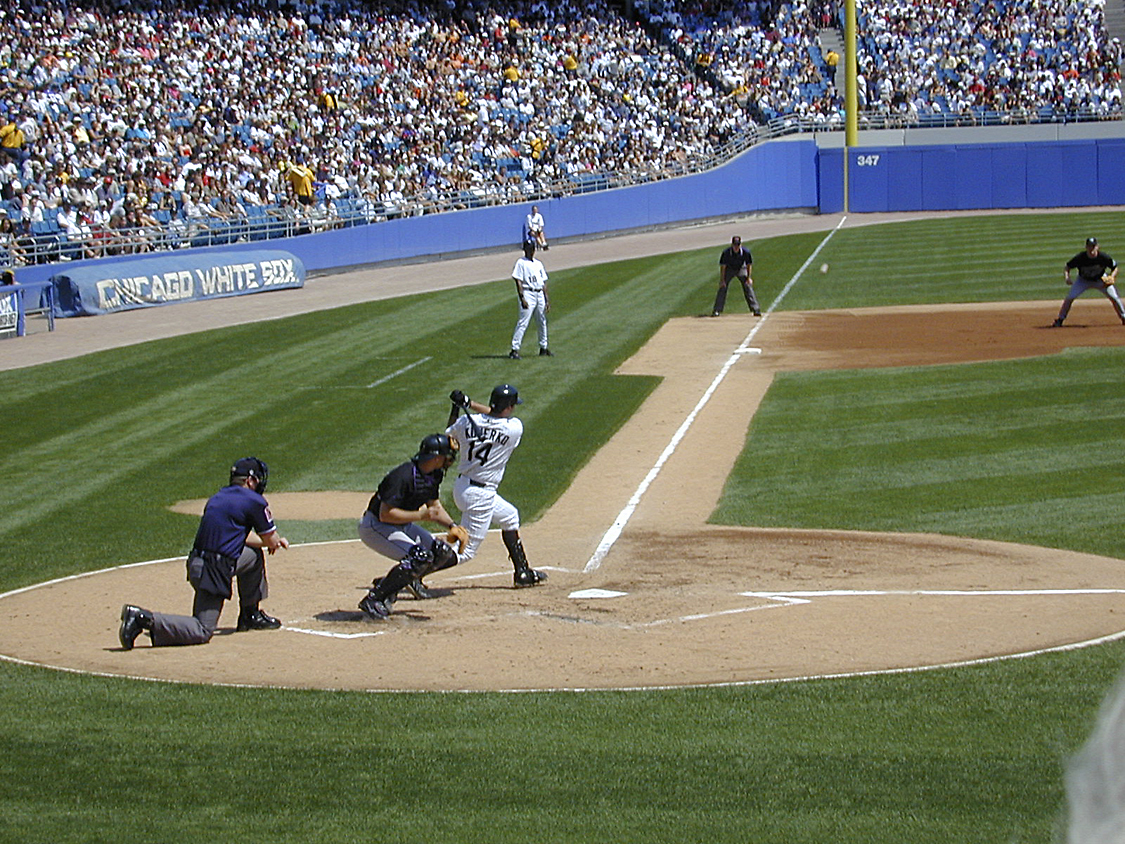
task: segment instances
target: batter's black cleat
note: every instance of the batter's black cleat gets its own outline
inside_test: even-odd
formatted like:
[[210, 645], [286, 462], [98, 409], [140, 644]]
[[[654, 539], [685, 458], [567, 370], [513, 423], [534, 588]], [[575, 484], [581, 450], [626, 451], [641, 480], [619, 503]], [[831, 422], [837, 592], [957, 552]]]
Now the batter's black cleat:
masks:
[[133, 648], [136, 639], [143, 630], [152, 630], [153, 617], [151, 612], [132, 605], [124, 605], [121, 614], [121, 624], [119, 630], [119, 640], [123, 649], [128, 650]]
[[424, 600], [436, 598], [437, 594], [424, 585], [421, 578], [414, 578], [406, 587], [417, 600]]
[[761, 317], [761, 314], [760, 310], [755, 310], [757, 311], [753, 311], [753, 315], [757, 317]]
[[553, 357], [554, 355], [549, 349], [545, 347], [541, 347], [539, 351], [539, 355], [542, 356]]
[[509, 358], [515, 360], [520, 360], [521, 358], [520, 354], [518, 350], [512, 349], [508, 355]]
[[270, 616], [259, 608], [252, 611], [244, 613], [240, 613], [236, 628], [236, 632], [243, 632], [253, 630], [268, 630], [277, 629], [282, 626], [282, 621]]
[[1059, 328], [1057, 327], [1062, 327], [1063, 323], [1063, 321], [1060, 317], [1059, 319], [1057, 319], [1052, 323], [1052, 327]]
[[548, 579], [546, 573], [529, 568], [516, 571], [514, 575], [514, 587], [519, 588], [530, 587], [538, 585]]
[[369, 592], [359, 603], [359, 609], [371, 619], [377, 621], [387, 618], [390, 614], [390, 610], [387, 604], [375, 597], [374, 592]]
[[710, 316], [713, 317], [718, 317], [720, 316], [720, 312], [716, 310], [711, 312]]

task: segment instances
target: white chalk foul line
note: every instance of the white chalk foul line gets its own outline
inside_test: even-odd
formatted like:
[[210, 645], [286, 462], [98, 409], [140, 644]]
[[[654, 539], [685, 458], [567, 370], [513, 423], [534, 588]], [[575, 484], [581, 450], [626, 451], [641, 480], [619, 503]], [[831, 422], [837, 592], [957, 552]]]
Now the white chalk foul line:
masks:
[[749, 344], [769, 317], [800, 277], [846, 220], [844, 215], [833, 230], [828, 233], [788, 282], [739, 346], [731, 354], [694, 408], [681, 425], [641, 483], [605, 534], [593, 554], [584, 567], [584, 572], [589, 573], [597, 570], [621, 534], [647, 490], [676, 449], [699, 414], [706, 405], [729, 371], [742, 355], [754, 352]]
[[426, 356], [406, 366], [367, 385], [365, 389], [371, 389], [378, 386], [427, 362], [433, 358], [430, 356]]

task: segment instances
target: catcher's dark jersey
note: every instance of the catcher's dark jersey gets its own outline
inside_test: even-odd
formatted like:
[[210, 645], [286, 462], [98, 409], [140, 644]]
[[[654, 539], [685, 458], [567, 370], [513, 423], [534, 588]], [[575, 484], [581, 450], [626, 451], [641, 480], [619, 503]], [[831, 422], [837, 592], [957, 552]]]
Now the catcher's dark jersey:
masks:
[[750, 250], [743, 246], [738, 248], [732, 246], [725, 249], [720, 256], [719, 262], [723, 267], [723, 279], [728, 280], [734, 277], [747, 278], [749, 273], [748, 266], [752, 264], [752, 256]]
[[1116, 261], [1108, 254], [1100, 251], [1097, 256], [1091, 256], [1085, 251], [1081, 251], [1066, 263], [1067, 269], [1077, 269], [1079, 277], [1086, 281], [1097, 281], [1108, 272], [1112, 271], [1117, 265]]
[[408, 461], [387, 473], [381, 481], [377, 490], [370, 500], [368, 509], [378, 517], [381, 503], [407, 510], [416, 510], [426, 503], [438, 499], [440, 484], [444, 477], [444, 470], [436, 469], [428, 474], [423, 473], [414, 461]]

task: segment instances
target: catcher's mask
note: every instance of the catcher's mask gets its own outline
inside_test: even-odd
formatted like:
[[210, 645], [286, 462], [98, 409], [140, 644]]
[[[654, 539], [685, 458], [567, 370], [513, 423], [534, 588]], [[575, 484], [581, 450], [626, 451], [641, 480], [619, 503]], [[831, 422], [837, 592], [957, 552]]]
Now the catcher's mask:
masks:
[[490, 406], [492, 410], [502, 410], [510, 406], [522, 404], [522, 400], [519, 397], [517, 389], [513, 386], [509, 384], [502, 384], [495, 387], [492, 392], [490, 398]]
[[456, 455], [457, 449], [450, 437], [445, 434], [436, 433], [425, 436], [421, 442], [417, 453], [413, 458], [416, 462], [439, 456], [452, 460]]
[[245, 457], [235, 462], [230, 471], [230, 483], [236, 483], [242, 478], [254, 477], [257, 481], [257, 493], [263, 494], [267, 486], [269, 471], [266, 463], [254, 457]]

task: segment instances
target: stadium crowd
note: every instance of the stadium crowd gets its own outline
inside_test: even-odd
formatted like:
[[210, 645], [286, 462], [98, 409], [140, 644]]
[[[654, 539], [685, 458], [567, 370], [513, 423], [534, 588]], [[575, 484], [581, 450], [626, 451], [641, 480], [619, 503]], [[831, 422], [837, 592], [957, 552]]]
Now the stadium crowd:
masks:
[[[26, 261], [36, 233], [57, 234], [66, 258], [125, 253], [246, 236], [248, 217], [272, 219], [286, 232], [314, 230], [350, 214], [370, 220], [549, 195], [611, 172], [630, 182], [659, 177], [712, 160], [730, 140], [751, 135], [767, 120], [790, 117], [830, 124], [843, 121], [842, 96], [818, 44], [818, 31], [839, 21], [840, 4], [826, 0], [692, 0], [636, 0], [634, 20], [623, 17], [601, 0], [469, 0], [388, 0], [377, 5], [345, 0], [205, 0], [192, 4], [154, 0], [12, 0], [0, 14], [0, 251], [0, 264]], [[912, 119], [925, 113], [1022, 108], [1120, 113], [1119, 45], [1103, 35], [1100, 5], [1092, 0], [957, 0], [946, 5], [884, 0], [861, 6], [860, 100], [869, 111]]]

